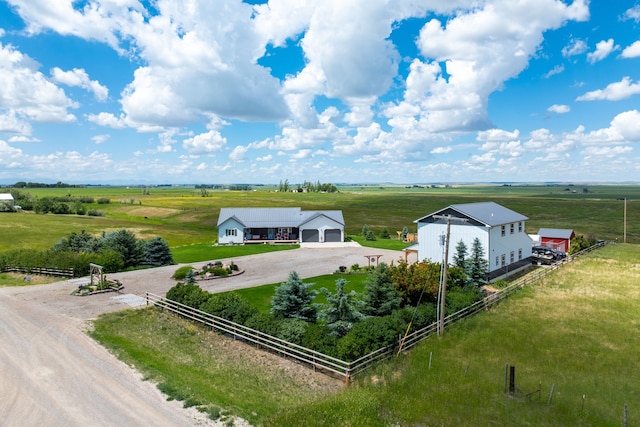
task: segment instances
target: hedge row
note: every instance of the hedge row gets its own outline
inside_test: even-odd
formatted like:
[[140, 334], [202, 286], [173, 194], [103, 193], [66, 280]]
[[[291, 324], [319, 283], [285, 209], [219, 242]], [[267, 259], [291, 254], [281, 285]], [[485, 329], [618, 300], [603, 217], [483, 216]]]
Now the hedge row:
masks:
[[[352, 361], [380, 348], [398, 344], [398, 338], [405, 333], [411, 321], [411, 332], [427, 326], [436, 321], [436, 308], [433, 303], [423, 304], [417, 307], [407, 307], [397, 310], [391, 315], [380, 317], [368, 317], [354, 324], [348, 333], [340, 338], [334, 335], [329, 327], [321, 322], [309, 323], [299, 319], [291, 319], [260, 312], [246, 300], [234, 292], [212, 294], [202, 289], [197, 284], [179, 283], [168, 291], [166, 298], [216, 316], [241, 324], [279, 338], [323, 353], [347, 361]], [[481, 296], [475, 287], [466, 289], [452, 288], [447, 297], [447, 313], [455, 312], [478, 300]]]

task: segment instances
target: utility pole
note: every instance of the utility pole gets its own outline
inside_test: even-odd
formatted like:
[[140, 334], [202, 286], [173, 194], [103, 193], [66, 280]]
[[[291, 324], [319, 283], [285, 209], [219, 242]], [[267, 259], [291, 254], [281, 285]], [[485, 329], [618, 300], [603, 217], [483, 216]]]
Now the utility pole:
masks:
[[625, 198], [620, 198], [616, 199], [624, 202], [623, 215], [623, 242], [626, 243], [627, 241], [627, 197], [623, 197]]
[[623, 242], [626, 243], [627, 241], [627, 199], [625, 196], [624, 201], [624, 221], [623, 238]]
[[442, 270], [440, 281], [438, 308], [439, 313], [438, 318], [437, 331], [439, 336], [443, 335], [444, 329], [445, 310], [446, 300], [447, 275], [448, 273], [448, 258], [450, 238], [451, 219], [466, 223], [467, 219], [461, 218], [456, 218], [449, 215], [434, 215], [433, 217], [437, 219], [447, 219], [447, 225], [444, 244], [445, 248]]

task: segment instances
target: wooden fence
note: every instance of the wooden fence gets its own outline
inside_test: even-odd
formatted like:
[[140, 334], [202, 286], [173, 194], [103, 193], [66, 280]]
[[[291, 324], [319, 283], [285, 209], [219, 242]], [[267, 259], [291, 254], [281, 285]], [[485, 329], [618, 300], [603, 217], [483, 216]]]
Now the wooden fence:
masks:
[[35, 274], [74, 278], [74, 268], [62, 269], [39, 267], [3, 267], [1, 272], [16, 272], [24, 274]]
[[[180, 316], [202, 324], [216, 331], [241, 341], [253, 344], [305, 364], [316, 370], [344, 378], [347, 385], [352, 377], [378, 362], [390, 358], [400, 350], [408, 350], [426, 338], [437, 333], [438, 328], [436, 322], [413, 332], [404, 337], [399, 337], [398, 342], [374, 351], [352, 362], [347, 362], [264, 333], [176, 302], [154, 294], [146, 292], [147, 305], [151, 305], [167, 310]], [[539, 280], [548, 274], [580, 256], [590, 252], [603, 246], [609, 242], [600, 243], [548, 266], [537, 270], [516, 280], [506, 287], [465, 308], [445, 317], [443, 329], [462, 319], [489, 308], [508, 297], [516, 291]]]

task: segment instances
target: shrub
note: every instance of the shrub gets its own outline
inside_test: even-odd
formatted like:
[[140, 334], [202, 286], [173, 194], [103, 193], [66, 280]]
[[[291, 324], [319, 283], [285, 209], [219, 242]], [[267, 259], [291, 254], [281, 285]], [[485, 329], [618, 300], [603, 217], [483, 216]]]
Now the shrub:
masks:
[[84, 205], [81, 202], [77, 201], [74, 203], [73, 210], [77, 215], [85, 215], [86, 213], [86, 209]]
[[332, 330], [325, 324], [317, 324], [308, 324], [307, 328], [303, 337], [301, 345], [310, 349], [335, 357], [337, 356], [336, 347], [338, 341], [337, 337], [332, 334]]
[[350, 331], [338, 342], [337, 351], [338, 357], [344, 360], [354, 360], [364, 355], [389, 345], [397, 344], [399, 335], [404, 333], [407, 324], [400, 317], [392, 316], [386, 316], [384, 317], [371, 317], [354, 324]]
[[279, 319], [269, 314], [265, 313], [257, 313], [247, 319], [245, 323], [245, 326], [262, 332], [273, 336], [277, 336], [281, 319]]
[[108, 204], [110, 203], [110, 199], [108, 198], [99, 198], [97, 201], [98, 204]]
[[117, 272], [122, 270], [124, 266], [124, 262], [119, 252], [109, 249], [105, 249], [98, 254], [98, 264], [104, 267], [104, 273], [112, 273]]
[[482, 291], [476, 286], [471, 285], [463, 288], [455, 287], [448, 290], [446, 294], [446, 315], [451, 314], [471, 305], [476, 302], [482, 299]]
[[198, 308], [207, 301], [210, 294], [202, 289], [197, 285], [194, 284], [178, 283], [169, 290], [166, 295], [166, 298], [171, 300], [194, 308]]
[[184, 280], [186, 277], [189, 271], [193, 270], [193, 266], [182, 266], [177, 269], [174, 273], [172, 277], [173, 279], [180, 280]]
[[419, 330], [430, 325], [436, 321], [437, 314], [436, 305], [433, 303], [429, 303], [425, 304], [421, 304], [416, 307], [406, 307], [396, 311], [391, 315], [398, 318], [407, 325], [411, 322], [411, 331]]
[[299, 319], [282, 319], [277, 335], [277, 337], [286, 341], [294, 343], [300, 345], [306, 332], [309, 323]]
[[100, 217], [104, 216], [106, 214], [102, 211], [93, 209], [91, 209], [87, 211], [87, 215], [89, 216]]
[[230, 272], [226, 269], [221, 267], [215, 267], [211, 268], [207, 268], [203, 269], [201, 273], [203, 274], [208, 272], [215, 276], [226, 277], [229, 273]]
[[231, 292], [219, 294], [209, 294], [209, 298], [205, 301], [197, 308], [208, 313], [238, 323], [243, 324], [251, 317], [258, 313], [258, 310], [237, 293]]

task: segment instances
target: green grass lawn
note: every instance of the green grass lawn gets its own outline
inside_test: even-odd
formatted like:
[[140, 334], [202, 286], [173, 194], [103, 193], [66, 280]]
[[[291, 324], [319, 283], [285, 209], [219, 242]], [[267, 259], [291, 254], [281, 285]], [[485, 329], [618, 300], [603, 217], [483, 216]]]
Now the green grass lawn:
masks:
[[[324, 294], [319, 291], [324, 287], [332, 293], [334, 293], [336, 280], [343, 278], [347, 281], [345, 288], [346, 292], [354, 291], [361, 294], [364, 290], [365, 282], [368, 274], [328, 274], [307, 279], [303, 279], [303, 283], [312, 283], [311, 289], [318, 291], [314, 302], [320, 304], [327, 303], [326, 298]], [[269, 313], [271, 306], [271, 300], [275, 293], [275, 288], [282, 283], [275, 283], [261, 286], [236, 290], [232, 292], [240, 295], [248, 301], [260, 311], [264, 313]]]
[[270, 252], [288, 250], [299, 248], [299, 245], [282, 245], [276, 244], [264, 245], [246, 245], [224, 246], [217, 246], [213, 243], [204, 243], [181, 246], [171, 250], [174, 262], [179, 263], [185, 263], [224, 259]]
[[[637, 303], [640, 298], [638, 259], [640, 255], [640, 245], [613, 245], [594, 252], [568, 265], [488, 311], [454, 325], [440, 338], [432, 337], [400, 357], [381, 364], [357, 378], [347, 390], [331, 394], [319, 393], [250, 362], [227, 360], [224, 349], [217, 349], [207, 342], [207, 332], [188, 323], [151, 310], [129, 310], [100, 317], [95, 323], [94, 337], [144, 373], [150, 379], [170, 383], [204, 405], [221, 407], [261, 425], [351, 426], [425, 425], [452, 426], [589, 426], [622, 425], [624, 404], [629, 404], [629, 420], [637, 420], [639, 416], [640, 365], [638, 361], [640, 314]], [[522, 393], [541, 391], [528, 397], [513, 398], [504, 394], [505, 364], [516, 366], [516, 382]], [[552, 385], [556, 385], [551, 403], [547, 403]]]
[[[18, 273], [0, 273], [0, 287], [7, 287], [26, 286], [44, 284], [52, 283], [58, 281], [66, 279], [60, 278], [49, 276], [34, 275]], [[25, 277], [28, 277], [28, 280], [25, 280]]]

